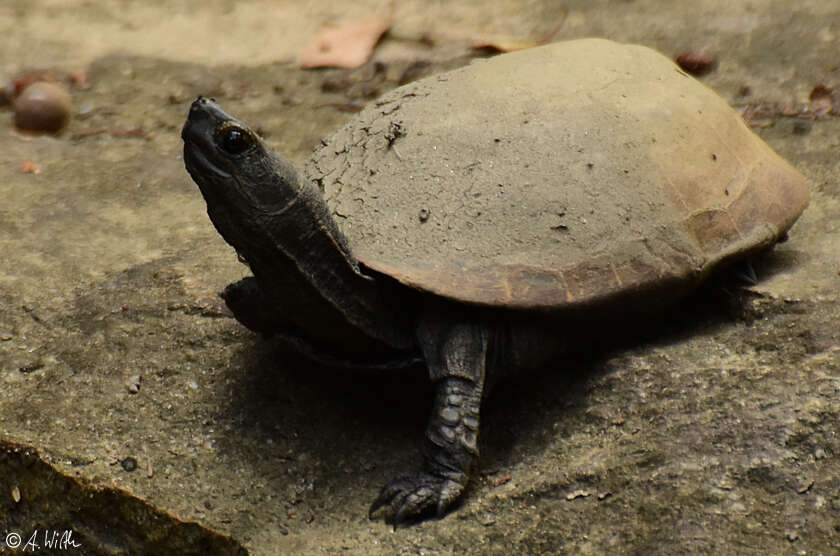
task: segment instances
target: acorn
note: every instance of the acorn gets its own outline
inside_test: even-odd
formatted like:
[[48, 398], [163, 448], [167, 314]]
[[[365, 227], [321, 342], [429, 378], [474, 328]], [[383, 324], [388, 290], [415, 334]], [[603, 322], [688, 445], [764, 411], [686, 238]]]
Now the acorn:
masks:
[[71, 98], [67, 91], [61, 84], [42, 81], [38, 81], [30, 84], [24, 88], [14, 102], [14, 121], [17, 128], [32, 132], [45, 133], [57, 133], [65, 127], [70, 117], [71, 105]]

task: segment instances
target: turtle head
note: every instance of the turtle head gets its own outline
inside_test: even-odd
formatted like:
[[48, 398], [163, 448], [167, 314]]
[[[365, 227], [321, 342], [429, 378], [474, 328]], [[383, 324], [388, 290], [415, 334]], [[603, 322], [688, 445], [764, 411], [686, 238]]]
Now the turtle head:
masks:
[[239, 217], [252, 218], [267, 213], [276, 213], [289, 204], [299, 193], [299, 177], [291, 164], [268, 148], [254, 131], [218, 107], [213, 100], [199, 96], [191, 105], [188, 117], [181, 134], [184, 142], [184, 160], [187, 170], [200, 189], [207, 202], [209, 211], [224, 210]]
[[[376, 280], [362, 272], [318, 187], [310, 180], [301, 180], [292, 165], [265, 145], [254, 131], [219, 108], [213, 100], [199, 97], [192, 104], [182, 132], [185, 166], [205, 197], [208, 215], [221, 236], [245, 259], [256, 280], [257, 287], [237, 285], [224, 299], [243, 324], [261, 329], [277, 325], [283, 334], [307, 336], [342, 352], [366, 354], [398, 347], [407, 350], [414, 345], [407, 326], [393, 317], [395, 304]], [[282, 316], [276, 323], [271, 315], [275, 313]]]
[[266, 146], [257, 134], [246, 125], [226, 113], [211, 99], [199, 97], [191, 105], [188, 117], [181, 134], [184, 142], [184, 162], [187, 170], [200, 189], [207, 204], [207, 212], [219, 233], [251, 265], [259, 259], [271, 258], [276, 244], [268, 232], [301, 194], [299, 175], [291, 164]]

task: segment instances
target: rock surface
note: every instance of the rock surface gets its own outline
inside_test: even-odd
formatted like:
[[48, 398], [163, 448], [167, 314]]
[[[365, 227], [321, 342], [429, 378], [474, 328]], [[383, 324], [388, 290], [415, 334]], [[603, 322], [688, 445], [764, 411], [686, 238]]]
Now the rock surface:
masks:
[[[12, 111], [0, 115], [0, 237], [0, 441], [31, 446], [65, 479], [126, 493], [176, 518], [174, 527], [196, 527], [234, 538], [252, 554], [305, 553], [421, 554], [601, 553], [831, 554], [840, 544], [840, 161], [837, 144], [840, 127], [830, 93], [808, 98], [818, 85], [833, 90], [840, 86], [836, 53], [840, 14], [832, 0], [729, 2], [532, 2], [511, 11], [506, 2], [464, 2], [451, 12], [419, 2], [402, 2], [376, 62], [351, 71], [303, 71], [294, 67], [296, 48], [324, 19], [364, 14], [338, 12], [332, 3], [275, 3], [259, 2], [187, 2], [174, 13], [163, 0], [141, 3], [26, 0], [0, 6], [0, 26], [9, 42], [0, 55], [6, 78], [24, 69], [48, 67], [65, 72], [89, 65], [89, 89], [71, 88], [75, 113], [62, 137], [21, 137], [12, 132]], [[743, 112], [765, 140], [808, 177], [813, 187], [811, 205], [785, 242], [755, 264], [760, 283], [744, 292], [721, 280], [652, 324], [599, 337], [582, 353], [530, 378], [500, 385], [485, 409], [482, 472], [461, 507], [444, 519], [395, 532], [366, 519], [367, 506], [393, 469], [415, 463], [430, 394], [420, 368], [403, 373], [362, 374], [314, 366], [279, 346], [260, 341], [230, 318], [215, 293], [247, 272], [211, 227], [199, 193], [182, 167], [178, 133], [190, 101], [199, 94], [216, 97], [246, 122], [258, 122], [272, 143], [298, 163], [362, 103], [409, 78], [465, 64], [473, 36], [488, 32], [565, 39], [592, 35], [645, 44], [672, 55], [691, 49], [713, 54], [719, 65], [702, 79]], [[61, 527], [57, 517], [32, 511], [25, 487], [0, 493], [0, 534]], [[11, 477], [17, 458], [0, 458], [0, 477]], [[155, 525], [137, 519], [135, 537], [146, 535]]]

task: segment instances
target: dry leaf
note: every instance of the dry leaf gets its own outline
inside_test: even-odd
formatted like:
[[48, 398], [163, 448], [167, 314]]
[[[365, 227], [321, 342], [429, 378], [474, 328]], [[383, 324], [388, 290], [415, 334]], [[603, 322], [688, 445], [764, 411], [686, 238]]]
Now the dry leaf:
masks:
[[553, 41], [555, 36], [563, 26], [566, 18], [566, 13], [563, 13], [557, 20], [552, 28], [535, 38], [531, 38], [512, 35], [496, 34], [484, 35], [472, 42], [472, 48], [476, 50], [489, 50], [498, 53], [503, 53], [526, 49], [544, 45]]
[[824, 116], [832, 113], [834, 108], [833, 95], [833, 88], [820, 84], [813, 88], [809, 95], [810, 104], [809, 106], [810, 110], [818, 116]]
[[345, 68], [355, 68], [361, 66], [370, 58], [377, 43], [382, 35], [390, 28], [392, 21], [391, 14], [384, 12], [361, 19], [346, 22], [336, 26], [327, 27], [320, 30], [304, 48], [299, 57], [300, 68], [334, 67]]
[[113, 138], [136, 138], [148, 140], [151, 140], [151, 135], [145, 131], [145, 129], [141, 126], [130, 128], [124, 128], [114, 129], [108, 132]]
[[88, 90], [92, 87], [89, 80], [89, 76], [86, 70], [82, 70], [78, 71], [72, 71], [67, 73], [67, 80], [79, 90]]
[[493, 485], [494, 487], [498, 487], [507, 483], [512, 479], [512, 477], [509, 473], [505, 475], [497, 478], [493, 481]]
[[23, 173], [29, 173], [37, 175], [41, 173], [40, 166], [34, 162], [30, 160], [25, 160], [21, 165], [19, 170]]
[[472, 48], [476, 50], [489, 50], [501, 53], [516, 51], [543, 45], [546, 41], [536, 40], [513, 36], [500, 35], [483, 38], [472, 43]]

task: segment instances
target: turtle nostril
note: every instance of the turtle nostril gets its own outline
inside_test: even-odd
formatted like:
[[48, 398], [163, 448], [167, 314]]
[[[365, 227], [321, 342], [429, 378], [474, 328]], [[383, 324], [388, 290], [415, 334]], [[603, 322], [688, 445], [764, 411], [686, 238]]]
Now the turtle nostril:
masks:
[[198, 115], [198, 113], [206, 110], [208, 106], [212, 103], [212, 100], [202, 96], [198, 96], [192, 103], [189, 111], [191, 116], [194, 115]]

